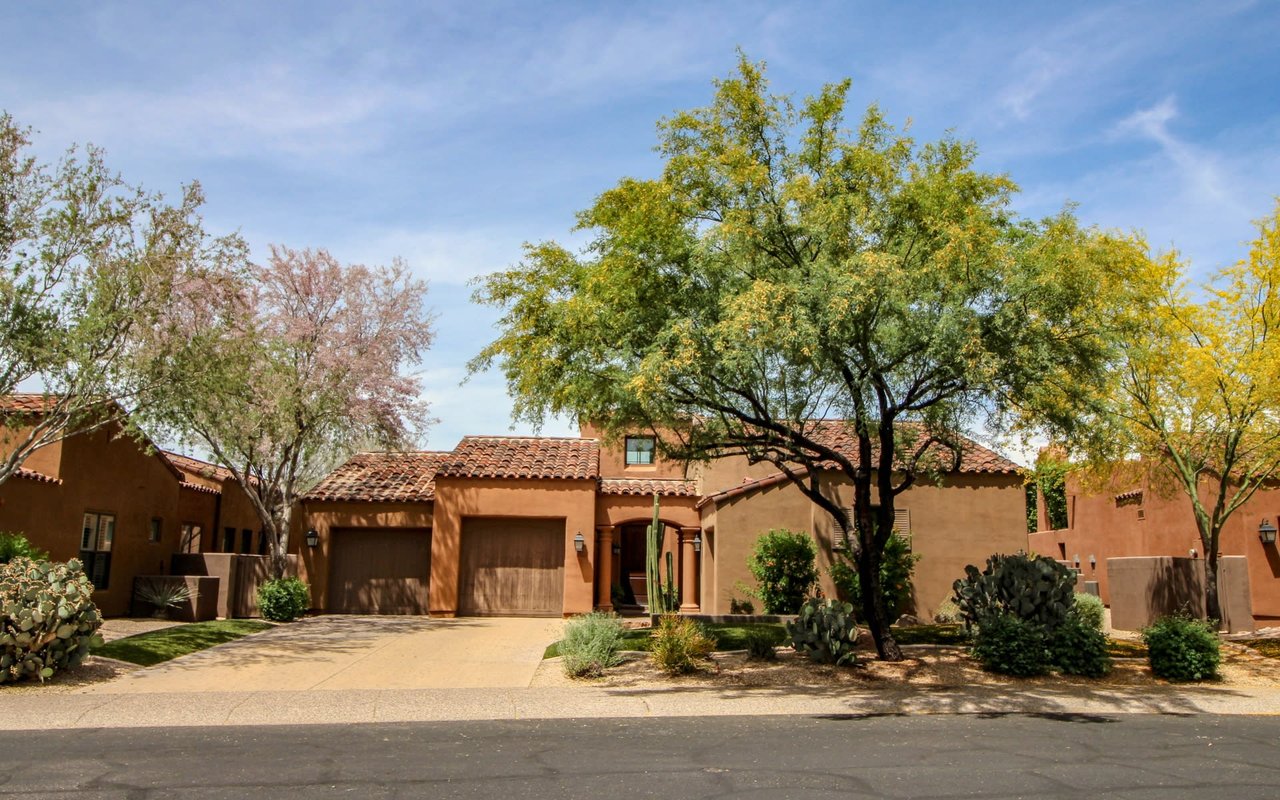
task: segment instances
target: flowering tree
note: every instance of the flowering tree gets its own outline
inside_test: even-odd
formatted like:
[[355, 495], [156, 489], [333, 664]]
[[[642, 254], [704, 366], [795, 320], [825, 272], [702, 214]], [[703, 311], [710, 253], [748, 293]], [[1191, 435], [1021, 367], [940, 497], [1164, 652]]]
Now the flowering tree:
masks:
[[89, 147], [81, 153], [73, 151], [55, 165], [44, 165], [27, 154], [30, 134], [6, 114], [0, 115], [0, 395], [10, 395], [20, 388], [40, 389], [40, 396], [0, 405], [0, 484], [10, 477], [34, 451], [67, 437], [115, 422], [128, 423], [122, 408], [144, 402], [151, 387], [132, 366], [138, 348], [167, 305], [174, 281], [192, 265], [234, 258], [241, 246], [238, 238], [211, 239], [204, 234], [197, 212], [203, 198], [197, 183], [187, 186], [178, 205], [167, 205], [160, 195], [143, 192], [107, 169], [101, 151]]
[[1280, 202], [1270, 217], [1258, 222], [1259, 237], [1253, 241], [1247, 258], [1218, 272], [1203, 288], [1202, 302], [1189, 294], [1182, 264], [1173, 253], [1149, 261], [1147, 284], [1157, 287], [1143, 311], [1143, 322], [1114, 374], [1107, 417], [1096, 420], [1094, 427], [1108, 435], [1096, 437], [1087, 448], [1095, 465], [1094, 476], [1130, 467], [1123, 459], [1136, 454], [1153, 467], [1157, 488], [1162, 484], [1188, 496], [1204, 553], [1206, 610], [1210, 619], [1221, 619], [1218, 585], [1219, 539], [1227, 520], [1261, 488], [1280, 476], [1280, 228]]
[[412, 278], [398, 259], [389, 267], [344, 266], [324, 250], [294, 250], [273, 245], [266, 265], [207, 273], [179, 287], [180, 298], [156, 338], [159, 357], [152, 363], [153, 377], [165, 379], [169, 391], [150, 413], [152, 419], [202, 449], [231, 472], [246, 492], [267, 534], [274, 573], [283, 575], [291, 512], [300, 494], [326, 470], [357, 447], [376, 443], [391, 447], [410, 440], [429, 423], [418, 380], [401, 372], [406, 365], [417, 363], [434, 338], [431, 315], [425, 306], [426, 283]]

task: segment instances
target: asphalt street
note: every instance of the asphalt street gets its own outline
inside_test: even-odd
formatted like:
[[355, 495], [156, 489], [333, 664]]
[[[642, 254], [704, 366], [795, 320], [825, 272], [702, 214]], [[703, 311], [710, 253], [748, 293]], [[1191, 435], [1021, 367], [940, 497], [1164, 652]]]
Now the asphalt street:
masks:
[[251, 727], [103, 729], [0, 733], [0, 797], [47, 798], [377, 798], [665, 798], [1140, 798], [1217, 800], [1280, 797], [1280, 717], [1140, 715], [985, 715], [950, 716], [742, 717], [512, 721]]

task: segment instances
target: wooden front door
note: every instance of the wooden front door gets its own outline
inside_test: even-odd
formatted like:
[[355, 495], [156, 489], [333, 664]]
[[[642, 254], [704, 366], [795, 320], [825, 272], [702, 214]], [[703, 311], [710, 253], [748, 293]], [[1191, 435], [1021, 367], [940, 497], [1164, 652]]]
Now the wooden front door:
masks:
[[401, 529], [371, 528], [367, 529], [336, 529], [331, 532], [330, 551], [330, 574], [327, 610], [333, 613], [366, 614], [427, 614], [431, 550], [431, 533], [429, 529]]
[[565, 544], [565, 523], [563, 519], [468, 518], [463, 520], [459, 577], [459, 613], [465, 615], [560, 616], [563, 611]]

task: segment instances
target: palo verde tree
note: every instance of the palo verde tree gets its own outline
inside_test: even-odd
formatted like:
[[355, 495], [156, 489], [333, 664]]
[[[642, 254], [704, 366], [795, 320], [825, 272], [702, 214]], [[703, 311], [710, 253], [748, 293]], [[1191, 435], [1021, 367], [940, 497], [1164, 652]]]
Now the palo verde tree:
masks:
[[267, 535], [276, 577], [285, 571], [291, 513], [300, 495], [334, 464], [362, 445], [402, 446], [429, 422], [417, 378], [403, 373], [403, 368], [417, 362], [433, 340], [432, 315], [424, 304], [427, 286], [397, 260], [389, 268], [341, 264], [324, 250], [297, 250], [272, 246], [267, 264], [212, 271], [181, 286], [180, 296], [156, 338], [159, 357], [150, 362], [151, 375], [169, 389], [147, 413], [153, 424], [205, 450], [244, 487]]
[[0, 484], [10, 477], [34, 451], [72, 435], [115, 423], [129, 424], [120, 411], [145, 402], [150, 386], [133, 367], [138, 348], [168, 304], [173, 284], [191, 265], [220, 262], [238, 252], [237, 238], [213, 239], [205, 235], [197, 212], [203, 200], [198, 184], [187, 185], [177, 205], [129, 184], [109, 170], [99, 149], [73, 150], [55, 164], [42, 164], [29, 153], [31, 135], [7, 114], [0, 114], [0, 396], [24, 389], [39, 392], [41, 396], [23, 404], [0, 404]]
[[[1037, 419], [1066, 423], [1079, 390], [1112, 354], [1099, 322], [1102, 294], [1128, 271], [1132, 243], [1080, 228], [1068, 212], [1042, 222], [1019, 221], [1008, 209], [1012, 181], [976, 170], [974, 145], [948, 138], [921, 146], [892, 128], [873, 105], [853, 132], [842, 121], [849, 82], [831, 85], [801, 103], [769, 94], [763, 67], [742, 57], [736, 75], [717, 82], [713, 103], [663, 120], [658, 148], [666, 163], [660, 178], [623, 180], [579, 215], [578, 226], [594, 235], [585, 252], [576, 254], [553, 242], [529, 245], [521, 265], [482, 279], [476, 299], [504, 310], [499, 335], [471, 364], [475, 371], [500, 362], [519, 416], [535, 423], [556, 412], [599, 421], [610, 436], [644, 425], [678, 434], [662, 439], [669, 456], [695, 460], [737, 455], [774, 465], [849, 534], [862, 589], [863, 612], [881, 658], [900, 659], [880, 590], [882, 552], [892, 532], [895, 499], [915, 483], [952, 469], [962, 454], [958, 432], [975, 414], [1036, 411]], [[854, 488], [853, 517], [829, 492], [831, 473]]]
[[1222, 620], [1218, 591], [1218, 558], [1221, 533], [1229, 518], [1262, 487], [1275, 484], [1280, 472], [1280, 207], [1279, 202], [1269, 217], [1258, 222], [1258, 235], [1245, 259], [1214, 274], [1195, 297], [1189, 289], [1183, 264], [1171, 253], [1149, 260], [1147, 284], [1157, 287], [1141, 310], [1142, 324], [1123, 352], [1125, 357], [1114, 373], [1107, 417], [1093, 420], [1091, 427], [1109, 432], [1087, 445], [1095, 476], [1132, 468], [1126, 457], [1140, 456], [1157, 490], [1172, 489], [1187, 496], [1204, 553], [1206, 611], [1210, 619]]

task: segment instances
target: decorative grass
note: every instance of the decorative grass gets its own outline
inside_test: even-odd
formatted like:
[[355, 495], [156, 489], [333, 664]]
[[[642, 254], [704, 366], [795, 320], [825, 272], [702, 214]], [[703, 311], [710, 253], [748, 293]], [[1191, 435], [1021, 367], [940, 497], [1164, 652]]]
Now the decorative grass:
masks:
[[91, 654], [125, 661], [144, 666], [151, 666], [174, 658], [221, 644], [275, 627], [268, 623], [251, 620], [232, 619], [207, 621], [177, 626], [118, 639], [93, 650]]
[[[723, 651], [747, 649], [747, 636], [752, 631], [759, 631], [771, 637], [776, 645], [781, 645], [788, 641], [785, 629], [781, 624], [767, 623], [734, 624], [722, 623], [703, 623], [704, 627], [716, 641], [716, 651]], [[622, 650], [650, 651], [652, 629], [648, 628], [628, 629], [623, 635]], [[544, 653], [544, 659], [558, 657], [560, 641], [549, 645]]]

